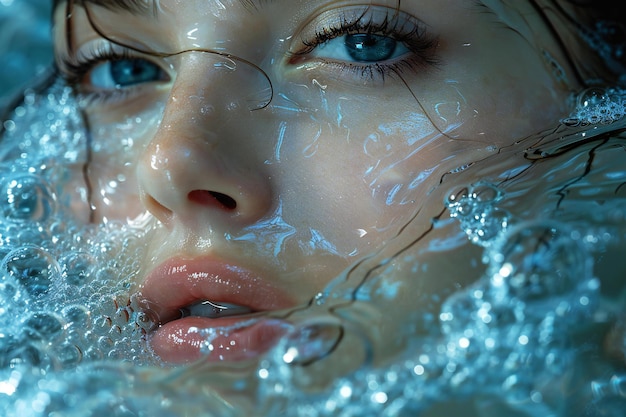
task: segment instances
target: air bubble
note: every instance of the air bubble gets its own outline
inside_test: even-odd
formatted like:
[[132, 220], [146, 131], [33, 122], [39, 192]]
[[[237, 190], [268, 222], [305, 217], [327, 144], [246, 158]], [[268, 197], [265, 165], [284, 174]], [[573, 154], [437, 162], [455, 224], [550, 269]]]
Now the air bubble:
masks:
[[14, 130], [15, 128], [15, 122], [12, 120], [6, 120], [3, 124], [4, 129], [8, 132], [10, 132]]
[[561, 121], [564, 125], [572, 127], [579, 126], [584, 126], [600, 124], [610, 124], [622, 119], [626, 111], [626, 90], [610, 88], [590, 88], [579, 95], [576, 108], [572, 114]]
[[56, 351], [56, 355], [57, 360], [61, 363], [64, 368], [68, 368], [73, 367], [77, 365], [82, 361], [83, 355], [81, 350], [78, 346], [71, 343], [63, 343]]
[[442, 305], [439, 318], [442, 326], [443, 331], [447, 334], [451, 334], [461, 332], [467, 328], [469, 323], [473, 320], [472, 314], [476, 310], [477, 304], [475, 300], [462, 292], [451, 295]]
[[73, 252], [60, 259], [59, 262], [62, 266], [62, 274], [68, 284], [76, 286], [83, 286], [90, 282], [93, 277], [93, 272], [96, 267], [97, 263], [96, 259], [88, 253], [84, 252]]
[[3, 271], [17, 280], [27, 292], [33, 296], [40, 296], [48, 292], [54, 282], [59, 280], [61, 275], [59, 266], [55, 259], [46, 251], [38, 247], [30, 247], [26, 246], [17, 249], [9, 253], [2, 262], [1, 271]]
[[37, 340], [49, 342], [61, 338], [64, 334], [64, 323], [62, 319], [55, 314], [48, 312], [37, 312], [30, 315], [24, 322], [25, 333], [29, 338], [31, 340]]
[[107, 351], [111, 350], [114, 346], [114, 342], [111, 338], [106, 336], [103, 336], [98, 339], [98, 346], [102, 349], [106, 351]]
[[474, 187], [473, 194], [474, 198], [478, 204], [484, 204], [495, 203], [501, 200], [502, 196], [502, 192], [496, 187], [490, 184], [485, 183], [481, 183]]
[[110, 282], [117, 282], [117, 279], [120, 275], [119, 271], [114, 268], [110, 267], [105, 267], [99, 269], [96, 273], [96, 280], [103, 284]]
[[66, 322], [73, 327], [78, 327], [82, 329], [86, 329], [90, 327], [91, 323], [91, 313], [89, 309], [85, 306], [81, 305], [69, 305], [71, 306], [64, 307], [62, 311], [63, 316]]
[[475, 243], [485, 247], [489, 246], [500, 233], [508, 227], [510, 214], [509, 213], [497, 207], [497, 203], [503, 199], [503, 193], [497, 187], [488, 183], [480, 182], [470, 186], [466, 186], [449, 193], [445, 201], [447, 207], [452, 218], [456, 218], [461, 222], [461, 226], [470, 240]]
[[103, 359], [104, 355], [102, 351], [96, 347], [94, 346], [90, 346], [84, 353], [84, 358], [85, 358], [91, 361], [98, 361]]
[[449, 194], [446, 200], [446, 205], [449, 206], [453, 206], [461, 201], [468, 198], [470, 194], [470, 190], [466, 187], [463, 187], [450, 193]]
[[[556, 296], [560, 296], [574, 291], [578, 282], [584, 277], [589, 277], [591, 273], [589, 256], [579, 243], [569, 238], [569, 233], [564, 233], [555, 225], [541, 224], [523, 225], [507, 236], [506, 241], [498, 250], [502, 255], [503, 263], [495, 265], [491, 283], [498, 292], [504, 288], [509, 296], [528, 301], [544, 299]], [[509, 265], [506, 274], [502, 274], [502, 265]]]
[[608, 100], [608, 96], [605, 90], [600, 88], [591, 88], [586, 90], [579, 96], [578, 101], [578, 107], [583, 108], [596, 107], [604, 103]]
[[26, 298], [22, 293], [21, 289], [18, 283], [11, 277], [4, 277], [0, 283], [0, 311], [7, 312], [12, 307], [17, 305]]
[[26, 174], [6, 179], [0, 188], [0, 211], [6, 219], [14, 221], [25, 221], [44, 222], [48, 220], [53, 216], [56, 209], [56, 197], [42, 178], [34, 175]]
[[47, 230], [41, 226], [37, 227], [24, 228], [18, 232], [17, 236], [17, 241], [23, 244], [30, 244], [41, 245], [49, 242], [50, 236]]
[[20, 343], [9, 353], [10, 361], [10, 366], [14, 367], [18, 367], [19, 365], [26, 364], [37, 366], [41, 368], [46, 368], [48, 364], [45, 353], [42, 350], [31, 343]]

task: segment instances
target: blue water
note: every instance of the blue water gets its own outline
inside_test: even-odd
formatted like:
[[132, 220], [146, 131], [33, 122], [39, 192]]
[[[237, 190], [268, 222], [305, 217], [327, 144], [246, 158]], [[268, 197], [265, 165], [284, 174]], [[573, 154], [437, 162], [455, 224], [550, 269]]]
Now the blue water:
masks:
[[[456, 247], [471, 247], [475, 257], [467, 262], [467, 276], [440, 277], [451, 285], [439, 294], [416, 294], [416, 305], [425, 306], [406, 319], [406, 330], [394, 341], [404, 348], [384, 365], [358, 362], [352, 371], [333, 373], [359, 355], [330, 354], [338, 336], [343, 330], [360, 343], [354, 352], [370, 350], [377, 331], [368, 319], [370, 305], [351, 301], [394, 298], [384, 282], [393, 274], [392, 262], [382, 264], [355, 293], [361, 275], [332, 283], [307, 312], [309, 316], [260, 361], [241, 364], [236, 370], [216, 363], [168, 370], [151, 353], [142, 337], [151, 324], [128, 293], [143, 249], [135, 243], [159, 226], [149, 219], [139, 229], [120, 223], [88, 227], [75, 222], [63, 199], [68, 167], [79, 165], [84, 157], [77, 149], [85, 138], [70, 90], [59, 81], [39, 94], [31, 90], [5, 121], [0, 153], [0, 415], [9, 417], [108, 416], [245, 416], [249, 415], [350, 416], [623, 416], [626, 409], [626, 301], [623, 254], [626, 245], [626, 171], [624, 167], [626, 94], [623, 90], [590, 90], [580, 97], [578, 110], [552, 131], [540, 133], [471, 168], [482, 172], [484, 181], [465, 183], [462, 171], [441, 181], [447, 192], [441, 206], [446, 215], [432, 221], [442, 238], [431, 241], [428, 250], [434, 257]], [[0, 77], [4, 103], [51, 61], [47, 1], [0, 0], [0, 50], [4, 64]], [[421, 259], [408, 256], [401, 261], [419, 274]], [[328, 312], [337, 305], [346, 305], [339, 317]], [[311, 367], [297, 365], [313, 358], [320, 361]]]
[[9, 97], [15, 95], [37, 75], [48, 68], [53, 59], [51, 47], [50, 28], [51, 1], [45, 0], [0, 0], [0, 54], [3, 58], [0, 68], [0, 109], [8, 102]]

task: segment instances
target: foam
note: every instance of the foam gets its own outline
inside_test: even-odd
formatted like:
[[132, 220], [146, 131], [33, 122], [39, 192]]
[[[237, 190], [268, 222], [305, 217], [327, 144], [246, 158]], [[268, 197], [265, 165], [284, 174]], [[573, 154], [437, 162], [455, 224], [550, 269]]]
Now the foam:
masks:
[[612, 124], [622, 119], [626, 113], [626, 90], [615, 88], [602, 88], [596, 87], [585, 90], [578, 96], [576, 108], [569, 118], [563, 119], [563, 123], [569, 126], [584, 126], [602, 124]]
[[[252, 371], [255, 378], [242, 380], [217, 365], [166, 370], [145, 344], [145, 333], [152, 324], [130, 297], [144, 248], [138, 244], [158, 226], [148, 218], [142, 224], [110, 222], [96, 227], [79, 224], [64, 197], [71, 182], [64, 166], [82, 165], [85, 136], [69, 90], [57, 83], [43, 96], [28, 91], [24, 102], [10, 118], [2, 147], [0, 210], [0, 409], [6, 416], [179, 415], [182, 408], [219, 416], [246, 415], [225, 405], [210, 387], [210, 383], [238, 392], [253, 389], [254, 409], [264, 416], [285, 408], [296, 414], [314, 416], [413, 415], [468, 398], [483, 398], [473, 403], [478, 415], [557, 415], [560, 409], [568, 416], [568, 400], [549, 385], [574, 369], [586, 368], [585, 357], [571, 340], [603, 324], [600, 281], [595, 275], [593, 259], [610, 245], [623, 244], [623, 238], [615, 230], [546, 218], [532, 222], [518, 218], [504, 207], [510, 197], [501, 186], [484, 181], [455, 187], [443, 203], [466, 237], [484, 251], [485, 274], [478, 280], [444, 299], [436, 317], [421, 316], [415, 320], [429, 325], [429, 333], [415, 338], [407, 329], [408, 346], [382, 368], [369, 364], [319, 386], [306, 364], [325, 359], [331, 369], [346, 359], [327, 355], [342, 331], [360, 332], [364, 348], [376, 331], [362, 314], [344, 315], [341, 325], [313, 312], [306, 323], [296, 326]], [[620, 417], [626, 403], [625, 376], [609, 369], [601, 379], [591, 372], [574, 393], [584, 407]], [[600, 224], [610, 217], [623, 220], [609, 203], [592, 209]], [[584, 110], [606, 102], [605, 97], [587, 93]]]

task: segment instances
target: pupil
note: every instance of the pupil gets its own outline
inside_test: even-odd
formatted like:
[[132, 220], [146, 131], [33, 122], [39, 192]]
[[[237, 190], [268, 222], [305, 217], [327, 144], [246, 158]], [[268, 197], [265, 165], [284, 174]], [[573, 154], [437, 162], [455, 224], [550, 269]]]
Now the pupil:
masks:
[[346, 35], [345, 46], [347, 52], [351, 58], [358, 62], [375, 62], [387, 60], [393, 55], [397, 44], [395, 40], [385, 36], [373, 34], [352, 34]]
[[121, 87], [144, 82], [154, 81], [159, 79], [159, 68], [155, 65], [147, 61], [139, 59], [125, 59], [111, 62], [111, 76], [115, 84]]

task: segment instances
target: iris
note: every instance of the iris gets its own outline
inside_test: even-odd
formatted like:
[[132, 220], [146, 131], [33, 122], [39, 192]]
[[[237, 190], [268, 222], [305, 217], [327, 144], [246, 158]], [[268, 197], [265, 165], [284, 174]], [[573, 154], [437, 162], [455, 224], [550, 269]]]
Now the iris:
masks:
[[124, 87], [136, 84], [161, 80], [162, 78], [162, 71], [160, 67], [144, 59], [124, 59], [120, 60], [111, 61], [109, 70], [111, 79], [116, 87]]
[[389, 59], [394, 53], [398, 42], [392, 38], [380, 35], [372, 34], [350, 34], [345, 36], [345, 47], [347, 52], [351, 58], [358, 62], [377, 62]]

